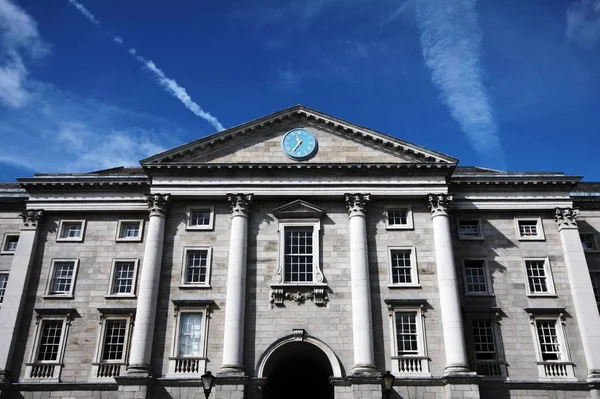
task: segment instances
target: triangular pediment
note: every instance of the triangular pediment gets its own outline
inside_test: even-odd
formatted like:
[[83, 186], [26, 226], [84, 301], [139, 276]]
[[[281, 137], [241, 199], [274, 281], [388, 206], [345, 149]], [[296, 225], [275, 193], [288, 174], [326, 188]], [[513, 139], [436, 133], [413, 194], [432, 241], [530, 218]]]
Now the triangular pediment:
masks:
[[273, 215], [279, 219], [300, 218], [305, 218], [318, 219], [322, 217], [325, 213], [325, 209], [309, 203], [305, 201], [298, 199], [273, 210]]
[[250, 163], [265, 164], [270, 163], [281, 164], [298, 162], [287, 157], [281, 149], [281, 140], [288, 131], [299, 128], [307, 130], [314, 135], [318, 143], [318, 150], [315, 156], [301, 163], [436, 163], [456, 164], [457, 160], [451, 157], [357, 125], [338, 119], [303, 106], [295, 106], [270, 115], [212, 135], [150, 157], [139, 162], [143, 165], [180, 164], [245, 164]]

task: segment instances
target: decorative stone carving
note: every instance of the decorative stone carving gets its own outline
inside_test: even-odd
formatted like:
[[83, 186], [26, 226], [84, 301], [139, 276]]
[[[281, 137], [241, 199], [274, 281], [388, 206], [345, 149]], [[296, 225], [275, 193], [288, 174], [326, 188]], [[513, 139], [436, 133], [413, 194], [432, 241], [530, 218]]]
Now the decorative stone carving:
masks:
[[23, 220], [23, 228], [28, 229], [34, 229], [37, 227], [39, 220], [42, 218], [44, 210], [40, 209], [34, 209], [32, 210], [27, 210], [21, 213], [20, 215]]
[[442, 215], [446, 215], [451, 201], [453, 200], [453, 194], [428, 194], [428, 206], [431, 212], [432, 216]]
[[304, 341], [305, 336], [307, 335], [305, 330], [303, 329], [293, 329], [293, 336], [295, 341]]
[[148, 205], [150, 216], [156, 215], [159, 216], [166, 216], [169, 200], [170, 202], [170, 194], [162, 194], [156, 193], [158, 194], [147, 195], [146, 198]]
[[227, 198], [229, 202], [232, 216], [242, 216], [247, 217], [249, 212], [252, 201], [253, 194], [240, 194], [242, 193], [235, 194], [227, 194]]
[[285, 300], [289, 300], [295, 302], [299, 305], [303, 305], [306, 301], [311, 300], [318, 306], [323, 306], [327, 304], [329, 300], [326, 289], [319, 287], [300, 287], [290, 286], [289, 288], [285, 287], [273, 288], [270, 294], [270, 305], [272, 309], [275, 306], [282, 306]]
[[566, 228], [577, 228], [577, 224], [576, 220], [579, 215], [579, 208], [555, 208], [555, 214], [554, 219], [557, 223], [559, 229]]
[[370, 200], [370, 194], [361, 194], [357, 193], [355, 194], [345, 194], [345, 201], [348, 212], [349, 217], [360, 215], [365, 217], [367, 209], [367, 205]]

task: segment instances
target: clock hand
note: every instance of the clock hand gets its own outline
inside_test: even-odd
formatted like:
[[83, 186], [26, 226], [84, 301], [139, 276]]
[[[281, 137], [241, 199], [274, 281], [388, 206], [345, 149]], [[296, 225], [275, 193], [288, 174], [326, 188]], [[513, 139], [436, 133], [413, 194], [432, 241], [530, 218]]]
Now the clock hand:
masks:
[[298, 142], [291, 152], [292, 153], [294, 153], [302, 143], [301, 139], [300, 141], [299, 139]]

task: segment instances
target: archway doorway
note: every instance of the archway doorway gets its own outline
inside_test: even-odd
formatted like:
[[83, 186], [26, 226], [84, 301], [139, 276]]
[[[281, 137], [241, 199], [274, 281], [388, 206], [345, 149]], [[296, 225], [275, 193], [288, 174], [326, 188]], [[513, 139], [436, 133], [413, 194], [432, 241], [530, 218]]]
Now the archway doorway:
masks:
[[326, 355], [314, 345], [304, 342], [293, 342], [282, 346], [270, 356], [264, 370], [267, 381], [263, 389], [263, 399], [334, 399], [333, 387], [328, 379], [333, 375], [333, 371]]

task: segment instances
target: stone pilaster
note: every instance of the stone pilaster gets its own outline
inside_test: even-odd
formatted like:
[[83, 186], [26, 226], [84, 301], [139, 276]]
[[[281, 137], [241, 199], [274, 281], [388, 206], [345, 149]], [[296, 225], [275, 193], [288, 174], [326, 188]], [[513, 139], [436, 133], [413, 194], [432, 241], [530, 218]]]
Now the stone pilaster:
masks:
[[370, 194], [345, 194], [345, 201], [348, 212], [350, 228], [350, 257], [351, 277], [352, 309], [354, 364], [352, 374], [369, 374], [376, 373], [376, 368], [374, 364], [373, 335], [373, 330], [371, 312], [371, 303], [368, 254], [366, 222], [367, 205], [370, 199]]
[[147, 196], [149, 211], [149, 220], [142, 267], [141, 272], [136, 314], [128, 366], [126, 376], [139, 377], [147, 377], [152, 376], [151, 363], [152, 346], [155, 327], [157, 302], [163, 250], [166, 212], [170, 198], [170, 194], [154, 194]]
[[231, 230], [225, 311], [225, 318], [223, 348], [223, 361], [219, 375], [244, 375], [243, 358], [244, 325], [245, 307], [246, 275], [247, 252], [248, 216], [252, 199], [252, 194], [228, 194], [227, 198], [229, 202], [231, 211]]
[[0, 310], [0, 361], [0, 381], [9, 382], [12, 357], [16, 343], [19, 339], [18, 329], [20, 324], [23, 308], [27, 294], [29, 281], [39, 232], [38, 225], [43, 215], [43, 210], [26, 210], [21, 215], [23, 221], [16, 250], [14, 254], [4, 296], [3, 304]]
[[457, 278], [456, 274], [449, 219], [447, 211], [449, 204], [454, 197], [450, 194], [428, 194], [428, 205], [431, 212], [434, 240], [436, 263], [436, 272], [438, 279], [438, 286], [440, 298], [440, 306], [443, 330], [444, 345], [446, 358], [444, 376], [461, 376], [474, 374], [469, 370], [464, 339], [464, 334]]
[[586, 360], [588, 371], [588, 382], [600, 382], [600, 316], [597, 308], [591, 279], [576, 220], [580, 211], [576, 208], [555, 208], [555, 221], [557, 222], [563, 250], [563, 255], [567, 270], [573, 302]]

